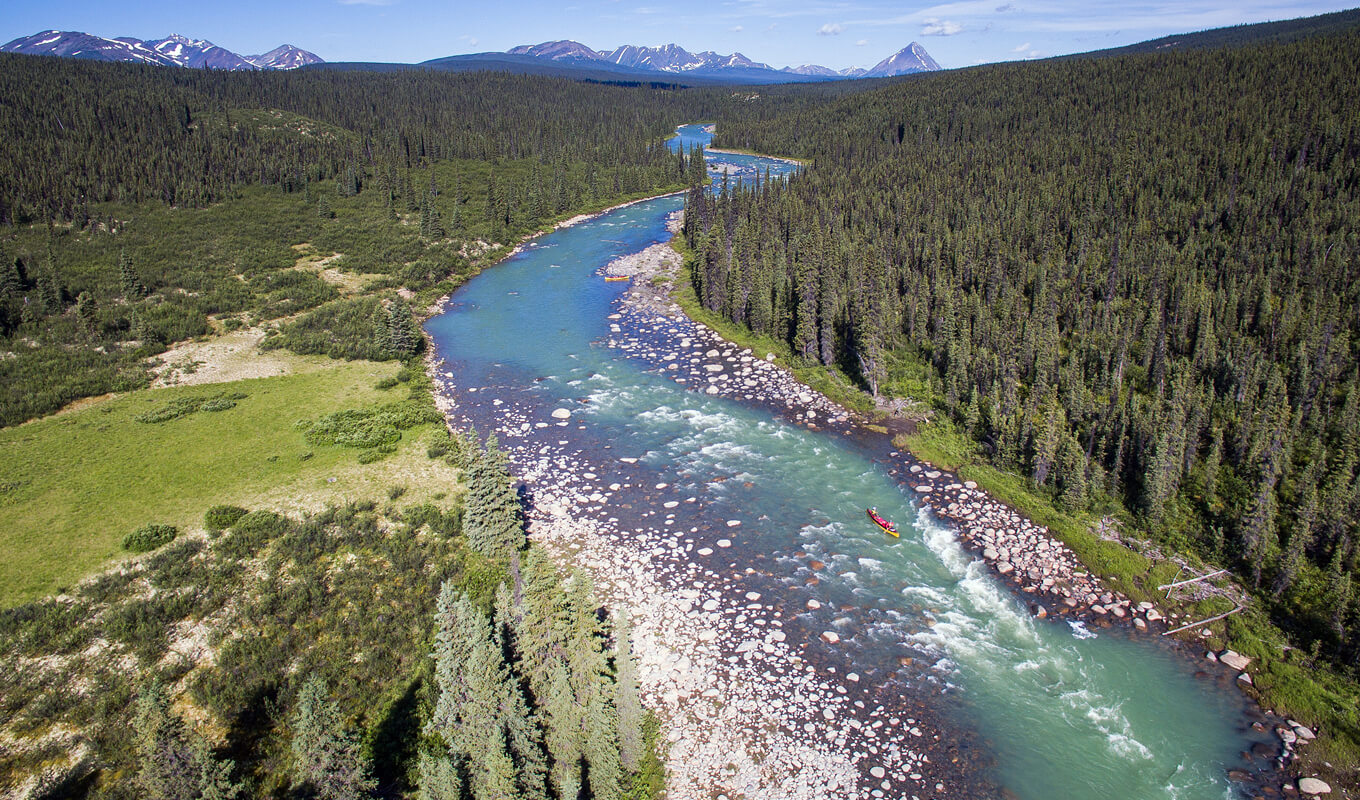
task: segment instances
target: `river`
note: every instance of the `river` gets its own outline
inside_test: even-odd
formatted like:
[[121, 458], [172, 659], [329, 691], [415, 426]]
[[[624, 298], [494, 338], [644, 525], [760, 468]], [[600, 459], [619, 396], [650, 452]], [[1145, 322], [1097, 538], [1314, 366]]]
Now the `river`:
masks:
[[[627, 206], [545, 235], [467, 283], [426, 326], [435, 344], [442, 389], [457, 424], [496, 431], [532, 497], [568, 497], [554, 482], [576, 485], [571, 515], [592, 520], [600, 548], [633, 548], [633, 597], [663, 596], [657, 618], [680, 618], [667, 604], [696, 605], [706, 596], [723, 597], [712, 616], [740, 636], [764, 634], [764, 648], [738, 652], [734, 641], [707, 661], [723, 676], [703, 698], [718, 697], [763, 674], [774, 689], [751, 700], [767, 706], [792, 679], [834, 700], [836, 712], [806, 722], [805, 746], [844, 752], [839, 763], [855, 776], [853, 796], [900, 797], [1009, 792], [1018, 798], [1221, 798], [1238, 796], [1227, 771], [1248, 766], [1241, 754], [1268, 740], [1251, 729], [1252, 708], [1228, 682], [1196, 673], [1196, 665], [1158, 637], [1112, 628], [1092, 632], [1058, 619], [1034, 619], [1021, 600], [960, 546], [951, 530], [921, 511], [902, 481], [904, 462], [882, 441], [833, 424], [801, 425], [770, 403], [698, 391], [698, 378], [676, 381], [679, 350], [707, 347], [685, 323], [619, 312], [625, 284], [603, 281], [596, 271], [614, 259], [669, 239], [667, 217], [683, 206], [682, 196], [667, 196]], [[748, 798], [798, 796], [755, 756], [746, 774], [723, 789]], [[732, 178], [787, 174], [794, 164], [754, 156], [710, 154], [710, 167], [735, 171]], [[868, 505], [897, 523], [901, 539], [886, 538], [865, 520]], [[683, 126], [671, 146], [684, 147], [710, 140], [700, 126]], [[723, 354], [734, 366], [762, 376], [736, 353]], [[586, 567], [608, 560], [598, 553], [578, 558]], [[700, 658], [673, 654], [663, 667]], [[672, 707], [687, 708], [683, 691]]]

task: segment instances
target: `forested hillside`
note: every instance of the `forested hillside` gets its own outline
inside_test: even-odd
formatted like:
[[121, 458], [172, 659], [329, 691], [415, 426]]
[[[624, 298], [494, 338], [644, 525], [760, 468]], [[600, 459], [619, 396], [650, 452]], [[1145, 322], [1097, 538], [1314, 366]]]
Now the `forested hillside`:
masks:
[[[0, 96], [9, 112], [0, 118], [0, 134], [8, 144], [0, 158], [0, 222], [89, 221], [91, 203], [156, 200], [189, 208], [215, 202], [241, 184], [260, 183], [298, 192], [306, 182], [346, 177], [349, 170], [371, 173], [379, 189], [418, 200], [424, 187], [407, 185], [405, 170], [440, 159], [536, 159], [546, 168], [536, 182], [504, 188], [509, 204], [532, 193], [564, 210], [557, 193], [566, 192], [568, 200], [607, 192], [624, 193], [655, 185], [668, 166], [669, 152], [658, 143], [677, 123], [702, 113], [708, 95], [655, 92], [546, 78], [489, 73], [451, 74], [432, 71], [238, 73], [169, 70], [141, 66], [7, 55], [0, 59]], [[559, 188], [567, 164], [594, 166], [587, 178]]]
[[1360, 487], [1360, 383], [1356, 355], [1360, 277], [1360, 89], [1354, 79], [1360, 34], [1354, 31], [1246, 48], [996, 66], [921, 78], [832, 103], [740, 108], [720, 120], [716, 145], [811, 158], [815, 163], [788, 182], [689, 198], [685, 236], [696, 254], [693, 281], [703, 306], [787, 343], [796, 354], [839, 368], [873, 392], [926, 400], [977, 441], [991, 463], [1024, 476], [1061, 507], [1110, 511], [1112, 501], [1127, 509], [1130, 521], [1243, 576], [1301, 647], [1351, 666], [1360, 654], [1356, 577]]
[[351, 303], [313, 270], [294, 268], [304, 244], [331, 268], [368, 277], [369, 290], [442, 294], [496, 251], [559, 216], [684, 184], [683, 163], [661, 141], [677, 123], [701, 115], [720, 97], [497, 74], [315, 72], [227, 73], [6, 55], [0, 61], [0, 132], [0, 381], [0, 425], [12, 425], [88, 396], [146, 385], [145, 361], [175, 342], [234, 325], [256, 325], [333, 303], [309, 327], [333, 323], [321, 340], [301, 333], [283, 341], [298, 350], [351, 357], [403, 358], [411, 349], [392, 349], [372, 324], [374, 299]]

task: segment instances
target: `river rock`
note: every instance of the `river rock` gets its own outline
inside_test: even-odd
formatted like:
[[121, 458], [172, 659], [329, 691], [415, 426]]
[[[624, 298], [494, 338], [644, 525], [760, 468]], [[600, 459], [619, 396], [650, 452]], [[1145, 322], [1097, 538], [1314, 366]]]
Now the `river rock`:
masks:
[[821, 634], [821, 638], [829, 644], [837, 644], [840, 640], [839, 634], [834, 631], [825, 631]]
[[1298, 780], [1298, 790], [1304, 794], [1311, 794], [1316, 795], [1330, 793], [1331, 789], [1329, 784], [1317, 778], [1308, 777]]
[[564, 408], [558, 408], [551, 412], [551, 416], [556, 419], [565, 420], [571, 418], [571, 410]]
[[1252, 659], [1241, 655], [1230, 649], [1218, 654], [1218, 660], [1234, 670], [1240, 671], [1245, 670], [1250, 663]]

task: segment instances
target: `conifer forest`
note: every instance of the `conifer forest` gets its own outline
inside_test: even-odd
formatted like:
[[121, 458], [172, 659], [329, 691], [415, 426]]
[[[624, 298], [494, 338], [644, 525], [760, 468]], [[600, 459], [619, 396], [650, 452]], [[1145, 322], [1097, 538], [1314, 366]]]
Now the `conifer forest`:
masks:
[[[1255, 37], [1247, 27], [1209, 35], [1200, 47], [1149, 47], [873, 79], [753, 87], [633, 82], [415, 68], [227, 72], [0, 53], [0, 548], [7, 554], [0, 606], [0, 788], [26, 798], [420, 798], [424, 800], [652, 800], [667, 796], [667, 734], [644, 689], [647, 638], [586, 569], [531, 536], [533, 491], [514, 474], [514, 440], [454, 426], [428, 321], [464, 283], [563, 221], [648, 197], [684, 205], [675, 276], [649, 275], [656, 295], [855, 412], [857, 425], [950, 471], [973, 465], [998, 480], [981, 487], [1052, 529], [1108, 544], [1140, 567], [1121, 574], [1114, 560], [1084, 566], [1137, 603], [1180, 567], [1227, 571], [1246, 611], [1212, 634], [1254, 636], [1263, 681], [1247, 695], [1317, 727], [1325, 775], [1360, 775], [1360, 89], [1360, 17], [1349, 13]], [[702, 148], [678, 153], [666, 144], [679, 125], [713, 123], [712, 148], [798, 160], [787, 179], [709, 177]], [[733, 518], [718, 533], [738, 540], [760, 522]], [[574, 404], [537, 427], [582, 425]]]
[[1351, 68], [1360, 40], [1354, 30], [1284, 44], [978, 68], [957, 76], [932, 75], [832, 102], [799, 102], [721, 120], [714, 145], [788, 154], [814, 162], [791, 181], [690, 195], [684, 236], [696, 255], [692, 277], [703, 307], [780, 341], [806, 359], [842, 369], [873, 395], [919, 396], [975, 441], [991, 464], [1022, 475], [1064, 508], [1124, 508], [1163, 540], [1240, 572], [1300, 643], [1349, 671], [1360, 657], [1360, 599], [1354, 585], [1360, 560], [1360, 373], [1357, 369], [1360, 184], [1360, 96]]

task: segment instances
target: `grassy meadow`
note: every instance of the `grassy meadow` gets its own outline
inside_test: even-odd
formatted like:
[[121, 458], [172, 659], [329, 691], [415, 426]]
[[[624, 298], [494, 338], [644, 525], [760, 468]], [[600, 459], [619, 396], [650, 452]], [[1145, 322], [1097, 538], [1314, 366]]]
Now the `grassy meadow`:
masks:
[[[121, 541], [127, 533], [149, 522], [177, 525], [182, 534], [202, 528], [204, 510], [218, 503], [292, 514], [386, 496], [393, 486], [405, 487], [404, 504], [442, 499], [456, 489], [457, 471], [442, 460], [427, 458], [426, 447], [442, 430], [431, 423], [405, 430], [393, 453], [371, 464], [360, 464], [355, 449], [332, 445], [310, 446], [294, 422], [400, 399], [409, 391], [404, 383], [382, 391], [375, 384], [398, 373], [400, 364], [289, 356], [310, 372], [224, 383], [139, 390], [0, 431], [0, 544], [7, 556], [0, 564], [0, 606], [9, 607], [69, 588], [74, 582], [122, 557]], [[223, 394], [243, 396], [230, 409], [201, 411], [155, 424], [136, 418], [185, 398], [212, 397]]]

